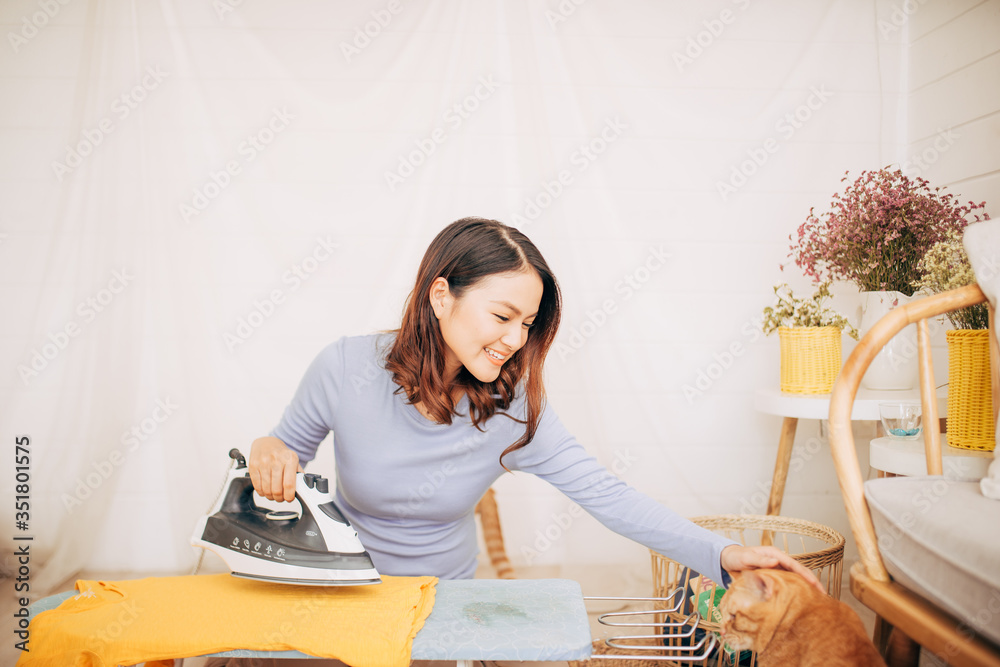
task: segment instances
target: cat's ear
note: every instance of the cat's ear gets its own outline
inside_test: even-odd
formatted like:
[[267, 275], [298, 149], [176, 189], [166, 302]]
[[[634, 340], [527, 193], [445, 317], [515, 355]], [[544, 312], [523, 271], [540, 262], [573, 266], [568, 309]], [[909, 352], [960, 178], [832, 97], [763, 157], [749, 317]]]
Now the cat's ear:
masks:
[[743, 577], [749, 587], [757, 598], [763, 601], [771, 600], [775, 595], [775, 582], [773, 577], [769, 576], [768, 571], [758, 570], [748, 570], [743, 572]]

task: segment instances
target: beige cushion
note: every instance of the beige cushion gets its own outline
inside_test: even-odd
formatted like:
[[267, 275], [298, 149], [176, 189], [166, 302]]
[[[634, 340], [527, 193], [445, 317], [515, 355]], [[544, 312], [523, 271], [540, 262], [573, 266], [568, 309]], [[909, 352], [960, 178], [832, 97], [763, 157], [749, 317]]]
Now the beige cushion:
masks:
[[885, 566], [894, 580], [951, 613], [967, 626], [1000, 645], [1000, 503], [982, 496], [978, 483], [949, 480], [939, 476], [876, 479], [866, 482], [865, 491]]

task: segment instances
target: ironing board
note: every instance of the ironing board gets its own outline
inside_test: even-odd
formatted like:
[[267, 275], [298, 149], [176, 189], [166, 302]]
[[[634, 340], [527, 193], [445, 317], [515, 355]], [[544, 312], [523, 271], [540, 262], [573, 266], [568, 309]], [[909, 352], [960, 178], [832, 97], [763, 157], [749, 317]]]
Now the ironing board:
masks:
[[[534, 580], [441, 580], [437, 583], [434, 607], [412, 644], [412, 658], [416, 660], [481, 660], [553, 661], [583, 660], [591, 656], [591, 640], [588, 616], [579, 584], [575, 581], [558, 579]], [[236, 650], [210, 654], [205, 657], [296, 658], [308, 659], [316, 657], [296, 651], [262, 651]], [[71, 591], [50, 596], [37, 601], [29, 607], [29, 617], [54, 608], [77, 592]]]
[[[459, 667], [470, 667], [477, 660], [534, 661], [578, 661], [593, 658], [589, 619], [585, 606], [586, 600], [655, 602], [656, 609], [610, 612], [600, 616], [597, 621], [604, 626], [626, 628], [654, 628], [665, 633], [616, 636], [604, 639], [606, 646], [625, 650], [613, 655], [600, 655], [602, 659], [639, 660], [688, 664], [707, 662], [719, 647], [716, 634], [704, 633], [699, 640], [696, 635], [700, 620], [698, 612], [663, 619], [662, 613], [677, 614], [684, 604], [683, 589], [678, 588], [665, 598], [605, 597], [583, 597], [578, 582], [558, 579], [534, 580], [438, 580], [433, 609], [413, 641], [410, 659], [456, 661]], [[260, 651], [244, 649], [189, 657], [289, 658], [311, 659], [316, 657], [297, 651]], [[71, 591], [41, 599], [29, 607], [29, 622], [37, 614], [57, 607], [77, 592]], [[637, 622], [636, 617], [662, 616], [652, 621]], [[650, 645], [642, 642], [653, 638], [668, 642]]]

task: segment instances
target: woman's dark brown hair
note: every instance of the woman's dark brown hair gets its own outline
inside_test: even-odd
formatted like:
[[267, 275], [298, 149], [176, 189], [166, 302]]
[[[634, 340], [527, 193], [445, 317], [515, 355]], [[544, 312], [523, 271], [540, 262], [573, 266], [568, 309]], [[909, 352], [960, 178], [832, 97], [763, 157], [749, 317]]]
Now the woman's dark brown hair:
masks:
[[[468, 394], [471, 421], [477, 428], [498, 411], [526, 425], [523, 436], [504, 450], [500, 458], [528, 444], [535, 434], [545, 399], [542, 370], [545, 357], [555, 337], [561, 315], [561, 297], [557, 281], [536, 246], [520, 231], [494, 220], [471, 217], [456, 221], [444, 228], [430, 244], [421, 262], [413, 291], [409, 295], [395, 340], [386, 358], [386, 367], [411, 403], [422, 403], [436, 422], [449, 424], [457, 414], [449, 389], [444, 382], [445, 344], [429, 300], [430, 286], [438, 276], [446, 279], [452, 295], [457, 299], [487, 276], [533, 270], [543, 283], [543, 293], [537, 314], [529, 331], [525, 345], [513, 354], [503, 366], [497, 379], [490, 383], [481, 382], [462, 366], [454, 383]], [[506, 413], [522, 380], [527, 410], [523, 421]]]

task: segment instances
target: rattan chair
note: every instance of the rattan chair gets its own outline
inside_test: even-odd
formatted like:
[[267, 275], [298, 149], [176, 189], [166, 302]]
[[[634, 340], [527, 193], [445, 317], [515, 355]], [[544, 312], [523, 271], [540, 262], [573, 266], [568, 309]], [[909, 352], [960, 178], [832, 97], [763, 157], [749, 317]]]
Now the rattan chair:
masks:
[[479, 515], [481, 528], [488, 557], [498, 579], [515, 579], [516, 576], [507, 556], [504, 543], [497, 504], [494, 490], [490, 487], [476, 505], [475, 512]]
[[[886, 568], [885, 551], [891, 541], [879, 540], [868, 500], [851, 429], [851, 409], [862, 377], [877, 352], [898, 332], [910, 324], [916, 324], [927, 470], [929, 475], [942, 475], [941, 443], [938, 428], [927, 428], [939, 423], [927, 319], [966, 306], [985, 302], [987, 298], [977, 284], [914, 301], [889, 313], [861, 340], [846, 362], [833, 389], [830, 410], [830, 444], [849, 521], [859, 552], [859, 560], [850, 570], [851, 591], [857, 599], [877, 614], [874, 642], [886, 656], [889, 665], [916, 665], [920, 646], [944, 658], [952, 665], [1000, 666], [1000, 646], [945, 610], [942, 605], [914, 592], [891, 578]], [[995, 335], [990, 336], [990, 348], [994, 419], [998, 413], [1000, 356]], [[1000, 526], [1000, 502], [984, 499], [997, 507], [988, 507], [986, 525], [978, 524], [982, 531], [996, 532]], [[873, 479], [872, 484], [932, 482], [929, 478]], [[990, 330], [995, 334], [995, 310], [989, 309]], [[955, 516], [955, 526], [971, 519], [964, 516]], [[943, 478], [936, 478], [933, 483], [944, 484]]]

